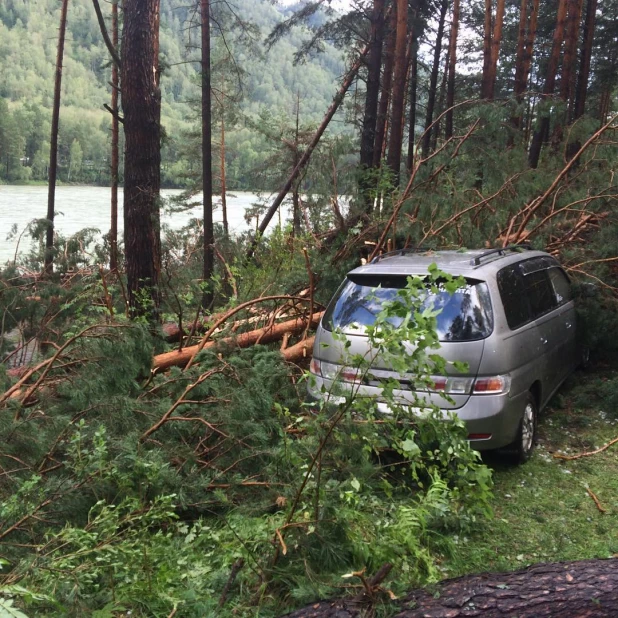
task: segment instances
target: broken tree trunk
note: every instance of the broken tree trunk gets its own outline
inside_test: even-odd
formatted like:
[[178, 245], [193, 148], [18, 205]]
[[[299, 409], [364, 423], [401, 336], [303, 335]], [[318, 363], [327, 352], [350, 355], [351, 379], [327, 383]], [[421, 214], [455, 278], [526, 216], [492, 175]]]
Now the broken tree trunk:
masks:
[[[510, 573], [488, 573], [447, 580], [431, 588], [416, 590], [394, 604], [394, 618], [462, 618], [472, 616], [483, 618], [545, 618], [610, 618], [618, 615], [618, 558], [535, 565], [523, 570]], [[363, 595], [353, 600], [322, 601], [285, 615], [289, 618], [359, 618], [366, 614], [370, 600]]]
[[[306, 319], [297, 318], [285, 322], [276, 324], [220, 340], [212, 340], [205, 343], [202, 349], [209, 349], [219, 345], [233, 345], [240, 348], [248, 347], [252, 345], [270, 343], [282, 339], [286, 333], [299, 334], [305, 330], [307, 323]], [[155, 356], [153, 360], [153, 370], [161, 371], [174, 366], [184, 367], [193, 356], [199, 346], [184, 347], [180, 352], [176, 350]], [[316, 327], [324, 312], [313, 313], [310, 326]], [[288, 354], [292, 357], [296, 352], [302, 353], [302, 348], [297, 348], [298, 344], [287, 349]]]

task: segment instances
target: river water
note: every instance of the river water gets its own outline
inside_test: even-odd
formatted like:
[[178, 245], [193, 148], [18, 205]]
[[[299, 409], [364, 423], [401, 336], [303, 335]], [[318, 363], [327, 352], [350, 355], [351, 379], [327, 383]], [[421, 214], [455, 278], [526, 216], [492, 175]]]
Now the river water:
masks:
[[[67, 237], [85, 228], [97, 228], [103, 235], [109, 231], [110, 221], [110, 189], [103, 187], [77, 186], [61, 186], [56, 189], [55, 207], [56, 213], [55, 227], [58, 232]], [[47, 186], [10, 186], [0, 185], [0, 265], [14, 258], [19, 235], [33, 219], [45, 218], [47, 210]], [[227, 208], [230, 233], [237, 234], [255, 227], [255, 218], [250, 223], [245, 220], [245, 212], [260, 200], [256, 193], [244, 192], [234, 192], [227, 195]], [[194, 218], [201, 218], [202, 214], [201, 193], [192, 198], [196, 205], [189, 210], [181, 213], [163, 214], [161, 223], [177, 230]], [[214, 222], [222, 222], [222, 215], [219, 196], [213, 196], [213, 201], [216, 205], [213, 216]], [[119, 234], [121, 234], [123, 221], [122, 208], [122, 189], [119, 189]], [[30, 248], [30, 239], [24, 236], [19, 245], [19, 253], [26, 251]], [[180, 194], [181, 190], [162, 190], [162, 197], [167, 198]], [[289, 217], [289, 206], [284, 205], [282, 215], [284, 219]], [[15, 224], [18, 232], [12, 238], [6, 239]], [[272, 223], [273, 227], [281, 219], [275, 218]]]

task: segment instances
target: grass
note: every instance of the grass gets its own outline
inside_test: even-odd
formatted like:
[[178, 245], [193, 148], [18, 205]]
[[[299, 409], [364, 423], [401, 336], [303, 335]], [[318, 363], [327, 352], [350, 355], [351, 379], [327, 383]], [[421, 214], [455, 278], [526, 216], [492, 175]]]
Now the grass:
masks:
[[[604, 409], [601, 402], [588, 397], [586, 407], [581, 406], [582, 393], [589, 389], [590, 376], [579, 372], [563, 386], [560, 393], [542, 414], [539, 425], [539, 442], [531, 460], [521, 467], [510, 467], [494, 456], [485, 458], [487, 464], [494, 468], [494, 518], [480, 527], [474, 534], [456, 540], [456, 548], [441, 566], [446, 578], [478, 572], [518, 570], [533, 563], [609, 557], [618, 553], [618, 443], [600, 454], [571, 461], [556, 459], [553, 454], [571, 455], [597, 448], [618, 436], [618, 410]], [[597, 496], [606, 513], [601, 513], [588, 493], [587, 487]]]

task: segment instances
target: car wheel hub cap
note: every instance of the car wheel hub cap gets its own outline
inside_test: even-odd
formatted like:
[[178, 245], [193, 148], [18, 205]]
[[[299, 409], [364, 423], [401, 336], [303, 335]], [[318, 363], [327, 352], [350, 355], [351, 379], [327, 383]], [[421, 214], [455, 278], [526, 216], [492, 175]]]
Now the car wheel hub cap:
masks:
[[522, 450], [527, 453], [531, 450], [533, 441], [535, 417], [533, 405], [529, 403], [525, 409], [522, 424]]

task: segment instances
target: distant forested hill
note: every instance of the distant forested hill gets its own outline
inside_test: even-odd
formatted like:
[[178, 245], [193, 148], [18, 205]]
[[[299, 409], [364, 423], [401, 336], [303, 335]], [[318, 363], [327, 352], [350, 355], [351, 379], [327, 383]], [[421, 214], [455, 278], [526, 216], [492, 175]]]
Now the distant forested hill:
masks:
[[[250, 183], [251, 169], [266, 146], [263, 135], [249, 128], [266, 114], [269, 118], [292, 119], [299, 99], [302, 123], [315, 122], [323, 115], [335, 91], [337, 79], [343, 68], [341, 54], [331, 47], [305, 65], [293, 66], [293, 55], [307, 33], [297, 29], [267, 52], [263, 44], [264, 37], [284, 15], [267, 0], [234, 0], [235, 13], [248, 23], [246, 31], [240, 32], [238, 24], [231, 24], [225, 40], [234, 55], [231, 63], [221, 36], [213, 36], [213, 59], [220, 62], [219, 74], [214, 68], [215, 87], [230, 89], [215, 116], [223, 111], [228, 118], [226, 137], [229, 152], [230, 178], [239, 185]], [[59, 13], [57, 0], [1, 0], [0, 5], [0, 181], [45, 180]], [[65, 181], [106, 183], [107, 179], [110, 118], [102, 106], [110, 100], [110, 63], [90, 0], [70, 0], [63, 77], [60, 131], [60, 178]], [[193, 11], [184, 0], [161, 0], [162, 115], [166, 136], [163, 152], [163, 177], [166, 184], [182, 184], [194, 165], [189, 151], [190, 135], [196, 128], [199, 66], [194, 62], [199, 56], [199, 30], [189, 21]], [[109, 3], [102, 2], [103, 11], [109, 11]]]

